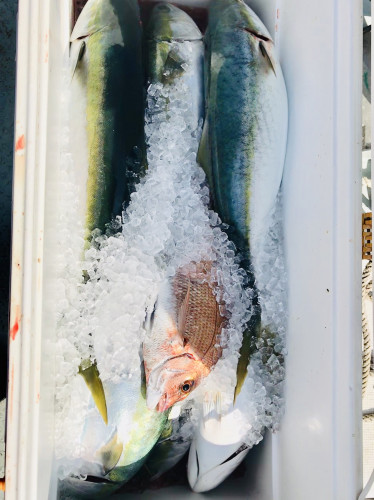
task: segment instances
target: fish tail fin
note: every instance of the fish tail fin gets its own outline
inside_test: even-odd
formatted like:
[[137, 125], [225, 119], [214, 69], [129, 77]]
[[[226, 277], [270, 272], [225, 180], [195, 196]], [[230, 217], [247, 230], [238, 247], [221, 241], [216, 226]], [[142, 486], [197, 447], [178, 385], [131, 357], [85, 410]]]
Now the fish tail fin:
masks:
[[118, 463], [121, 457], [123, 450], [123, 443], [118, 440], [118, 436], [117, 431], [112, 438], [97, 451], [95, 455], [100, 461], [103, 465], [105, 473], [106, 474], [113, 470]]
[[104, 389], [96, 363], [91, 363], [91, 361], [83, 361], [80, 366], [78, 373], [82, 376], [87, 386], [90, 391], [96, 406], [106, 425], [108, 424], [108, 419], [106, 399]]

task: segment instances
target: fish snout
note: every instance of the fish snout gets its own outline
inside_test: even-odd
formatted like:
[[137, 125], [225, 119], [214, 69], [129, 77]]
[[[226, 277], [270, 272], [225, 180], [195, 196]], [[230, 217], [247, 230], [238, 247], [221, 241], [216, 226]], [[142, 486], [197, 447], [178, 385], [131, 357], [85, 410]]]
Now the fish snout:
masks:
[[172, 406], [172, 402], [169, 399], [167, 394], [165, 393], [161, 398], [159, 402], [157, 408], [156, 406], [157, 411], [161, 413], [165, 411], [171, 407]]
[[147, 386], [146, 397], [146, 402], [148, 409], [152, 410], [157, 409], [158, 406], [160, 401], [163, 397], [163, 393], [162, 392], [152, 388], [152, 387]]
[[173, 401], [170, 400], [167, 393], [163, 393], [148, 386], [146, 399], [147, 407], [151, 410], [155, 410], [161, 413], [169, 409], [173, 405]]

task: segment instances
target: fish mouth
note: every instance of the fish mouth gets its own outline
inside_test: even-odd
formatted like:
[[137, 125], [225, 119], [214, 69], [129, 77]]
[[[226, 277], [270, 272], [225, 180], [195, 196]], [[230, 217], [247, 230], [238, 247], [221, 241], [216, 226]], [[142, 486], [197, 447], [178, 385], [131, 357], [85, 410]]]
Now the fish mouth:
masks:
[[172, 406], [172, 404], [169, 400], [167, 396], [167, 394], [164, 394], [160, 400], [157, 406], [156, 405], [156, 410], [161, 413], [162, 413], [167, 410]]
[[157, 412], [162, 413], [167, 410], [172, 406], [172, 402], [168, 398], [167, 394], [156, 390], [152, 390], [150, 387], [147, 391], [146, 403], [149, 410], [156, 410]]
[[150, 389], [152, 388], [147, 388], [146, 398], [146, 402], [148, 409], [153, 410], [157, 410], [158, 412], [159, 404], [163, 396], [167, 396], [162, 394], [162, 392], [155, 390]]
[[150, 373], [147, 381], [146, 398], [146, 402], [148, 409], [163, 412], [170, 408], [174, 404], [168, 397], [167, 393], [165, 391], [165, 382], [162, 378], [162, 372], [164, 368], [169, 373], [178, 374], [185, 373], [185, 370], [175, 369], [175, 370], [166, 368], [166, 364], [175, 359], [185, 357], [195, 360], [196, 359], [191, 353], [183, 353], [183, 354], [170, 357], [153, 368]]

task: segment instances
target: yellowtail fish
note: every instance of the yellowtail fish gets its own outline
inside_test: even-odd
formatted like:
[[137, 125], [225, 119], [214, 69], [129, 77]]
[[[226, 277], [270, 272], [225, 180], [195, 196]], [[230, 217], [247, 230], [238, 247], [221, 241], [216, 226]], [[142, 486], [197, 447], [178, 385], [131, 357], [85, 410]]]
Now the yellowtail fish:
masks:
[[143, 172], [144, 158], [144, 106], [142, 52], [142, 34], [139, 8], [136, 0], [89, 0], [83, 9], [75, 25], [70, 38], [71, 93], [70, 120], [70, 144], [76, 177], [75, 181], [81, 189], [78, 215], [85, 229], [86, 248], [89, 244], [92, 231], [96, 229], [104, 230], [106, 224], [110, 223], [113, 216], [121, 214], [123, 204], [128, 203], [136, 178]]
[[[136, 0], [88, 0], [77, 20], [70, 38], [70, 67], [71, 71], [70, 94], [70, 146], [74, 170], [74, 181], [80, 189], [77, 217], [85, 231], [82, 252], [90, 246], [93, 230], [104, 231], [114, 216], [121, 214], [124, 204], [128, 203], [136, 180], [144, 172], [145, 158], [144, 133], [144, 107], [142, 49], [142, 33], [139, 7]], [[87, 383], [104, 421], [108, 421], [105, 397], [97, 368], [89, 359], [84, 359], [79, 372]]]
[[245, 256], [252, 269], [251, 283], [254, 290], [253, 315], [245, 333], [239, 361], [236, 397], [240, 391], [246, 376], [251, 349], [252, 339], [259, 336], [263, 327], [258, 296], [263, 286], [259, 279], [260, 271], [256, 257], [261, 253], [269, 228], [272, 211], [275, 205], [282, 179], [288, 131], [288, 105], [286, 88], [280, 64], [277, 58], [273, 40], [262, 22], [243, 0], [214, 0], [209, 7], [209, 23], [205, 40], [206, 46], [206, 116], [199, 152], [199, 161], [207, 175], [214, 207], [223, 222], [230, 226], [230, 237]]
[[222, 349], [220, 345], [220, 337], [223, 321], [219, 308], [219, 304], [214, 293], [214, 285], [211, 281], [212, 262], [202, 262], [198, 264], [192, 263], [182, 268], [178, 269], [174, 278], [166, 280], [161, 287], [160, 292], [152, 314], [148, 317], [147, 326], [148, 331], [143, 346], [143, 354], [147, 385], [147, 404], [150, 409], [156, 408], [160, 412], [165, 411], [177, 402], [186, 398], [200, 383], [207, 376], [222, 354]]

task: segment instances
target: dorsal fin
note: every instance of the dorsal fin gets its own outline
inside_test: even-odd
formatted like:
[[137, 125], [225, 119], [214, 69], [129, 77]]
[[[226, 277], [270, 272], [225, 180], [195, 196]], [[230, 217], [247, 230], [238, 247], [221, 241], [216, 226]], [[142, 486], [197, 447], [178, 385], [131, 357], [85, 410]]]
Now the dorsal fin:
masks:
[[118, 463], [121, 457], [123, 450], [123, 444], [118, 439], [118, 435], [116, 432], [115, 435], [104, 445], [97, 451], [95, 455], [99, 459], [103, 466], [106, 475], [112, 470], [113, 470]]
[[79, 63], [82, 59], [84, 56], [86, 48], [86, 44], [84, 39], [80, 40], [77, 40], [73, 43], [71, 44], [70, 53], [70, 68], [71, 81], [73, 78], [76, 70]]
[[84, 7], [81, 12], [75, 24], [72, 32], [70, 38], [70, 42], [81, 39], [90, 35], [102, 29], [103, 25], [102, 15], [104, 2], [101, 0], [89, 0]]
[[186, 327], [187, 320], [189, 308], [190, 294], [190, 288], [191, 284], [189, 280], [188, 282], [188, 286], [186, 295], [180, 307], [178, 314], [178, 322], [177, 324], [180, 335], [184, 338], [184, 334]]

